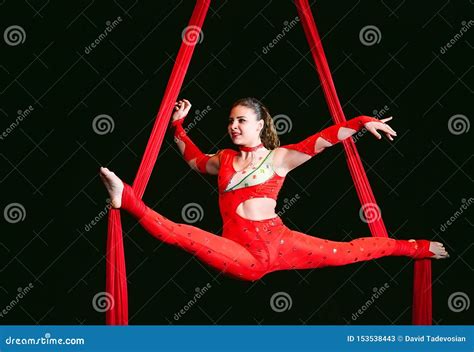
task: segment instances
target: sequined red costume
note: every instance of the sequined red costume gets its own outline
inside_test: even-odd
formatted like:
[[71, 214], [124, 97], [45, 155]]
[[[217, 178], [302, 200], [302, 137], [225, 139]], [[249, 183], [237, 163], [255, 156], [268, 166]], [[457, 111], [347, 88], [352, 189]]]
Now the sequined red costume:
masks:
[[[265, 160], [271, 156], [271, 152], [260, 166], [264, 166], [268, 175], [264, 182], [247, 186], [241, 182], [229, 188], [234, 173], [233, 160], [238, 152], [226, 149], [219, 152], [220, 164], [218, 176], [219, 203], [223, 224], [223, 235], [219, 236], [189, 225], [175, 223], [149, 208], [135, 196], [130, 186], [125, 185], [122, 200], [122, 208], [131, 213], [150, 234], [167, 243], [178, 246], [195, 255], [204, 262], [222, 272], [246, 280], [256, 280], [268, 273], [279, 270], [320, 268], [327, 266], [337, 266], [389, 256], [398, 256], [403, 255], [417, 258], [433, 256], [429, 249], [429, 241], [421, 240], [414, 242], [389, 238], [373, 237], [358, 238], [349, 242], [337, 242], [318, 238], [291, 230], [284, 225], [280, 217], [257, 221], [244, 218], [237, 213], [237, 207], [244, 201], [254, 198], [269, 198], [276, 199], [285, 179], [273, 171], [270, 163], [265, 164]], [[344, 124], [332, 126], [314, 135], [299, 143], [282, 147], [299, 151], [315, 156], [314, 147], [315, 142], [320, 136], [333, 144], [339, 141], [335, 138], [340, 127], [359, 129], [363, 126], [364, 119], [353, 119]], [[187, 160], [196, 159], [199, 171], [204, 172], [208, 156], [201, 153], [185, 134], [180, 122], [176, 126], [176, 137], [184, 141], [188, 150]]]

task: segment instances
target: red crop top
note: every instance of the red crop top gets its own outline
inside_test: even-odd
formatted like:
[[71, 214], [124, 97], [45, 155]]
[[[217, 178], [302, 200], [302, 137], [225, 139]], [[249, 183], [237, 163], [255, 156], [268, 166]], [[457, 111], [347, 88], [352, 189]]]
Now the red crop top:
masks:
[[[226, 221], [227, 216], [235, 214], [236, 210], [240, 203], [253, 198], [270, 198], [276, 200], [285, 178], [276, 174], [272, 166], [272, 159], [274, 151], [270, 151], [266, 158], [253, 170], [249, 172], [245, 178], [233, 185], [231, 184], [233, 178], [237, 172], [233, 166], [234, 157], [239, 153], [230, 149], [225, 149], [220, 152], [220, 166], [218, 174], [219, 206], [224, 222]], [[264, 180], [259, 183], [259, 179]]]

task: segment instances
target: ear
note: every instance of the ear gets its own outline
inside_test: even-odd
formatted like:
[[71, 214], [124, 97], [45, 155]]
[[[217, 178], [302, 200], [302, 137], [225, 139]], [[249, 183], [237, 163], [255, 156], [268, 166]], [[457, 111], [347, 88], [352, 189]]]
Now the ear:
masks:
[[260, 130], [262, 130], [264, 126], [264, 120], [262, 119], [258, 121], [258, 124], [260, 128]]

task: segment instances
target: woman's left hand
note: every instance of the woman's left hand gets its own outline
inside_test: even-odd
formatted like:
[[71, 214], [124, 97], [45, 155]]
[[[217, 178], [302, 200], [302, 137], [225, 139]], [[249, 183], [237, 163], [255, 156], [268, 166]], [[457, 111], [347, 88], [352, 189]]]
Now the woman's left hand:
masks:
[[390, 117], [388, 118], [382, 119], [378, 121], [370, 121], [364, 124], [364, 127], [375, 136], [377, 137], [375, 138], [381, 139], [382, 137], [378, 131], [379, 130], [385, 133], [385, 134], [389, 140], [394, 141], [393, 137], [397, 137], [397, 134], [389, 125], [384, 122], [389, 121], [394, 117]]

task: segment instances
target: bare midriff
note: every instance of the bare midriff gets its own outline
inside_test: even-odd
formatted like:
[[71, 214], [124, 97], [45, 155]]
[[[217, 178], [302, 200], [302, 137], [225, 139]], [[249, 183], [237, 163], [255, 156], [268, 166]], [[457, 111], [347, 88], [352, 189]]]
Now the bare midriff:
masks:
[[270, 198], [252, 198], [254, 199], [249, 199], [239, 204], [237, 208], [236, 213], [240, 216], [246, 219], [253, 220], [263, 220], [277, 217], [277, 214], [275, 213], [276, 201]]

